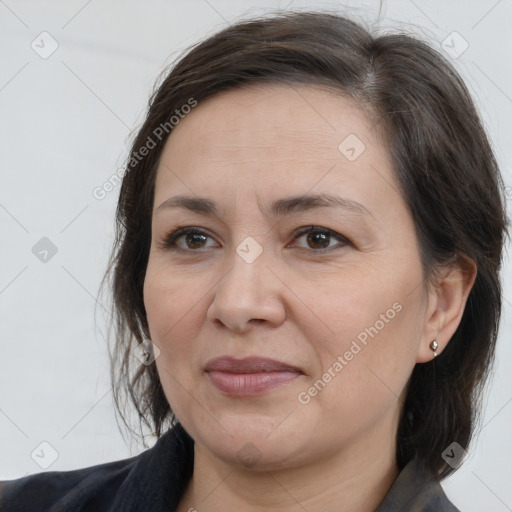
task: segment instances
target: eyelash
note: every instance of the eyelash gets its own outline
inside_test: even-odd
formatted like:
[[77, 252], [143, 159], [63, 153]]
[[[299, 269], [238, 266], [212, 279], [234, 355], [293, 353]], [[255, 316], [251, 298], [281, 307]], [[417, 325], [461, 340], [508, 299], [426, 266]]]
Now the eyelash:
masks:
[[[181, 227], [167, 234], [159, 245], [159, 248], [167, 250], [186, 252], [201, 252], [209, 248], [191, 249], [184, 249], [176, 246], [176, 241], [180, 238], [187, 235], [202, 235], [212, 239], [212, 237], [205, 232], [195, 227]], [[336, 239], [341, 243], [333, 247], [318, 249], [308, 249], [301, 247], [298, 249], [308, 250], [315, 253], [322, 253], [331, 251], [348, 245], [353, 246], [352, 242], [345, 237], [334, 231], [327, 228], [312, 225], [301, 228], [294, 234], [294, 240], [310, 232], [324, 234]]]

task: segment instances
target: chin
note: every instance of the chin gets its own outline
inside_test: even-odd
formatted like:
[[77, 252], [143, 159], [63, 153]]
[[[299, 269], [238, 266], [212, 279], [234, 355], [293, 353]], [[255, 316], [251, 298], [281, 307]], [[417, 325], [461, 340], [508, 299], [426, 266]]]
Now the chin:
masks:
[[307, 447], [311, 448], [316, 435], [312, 432], [310, 441], [294, 434], [290, 431], [291, 423], [286, 430], [277, 421], [263, 418], [258, 422], [257, 415], [246, 414], [227, 423], [222, 420], [222, 426], [226, 425], [226, 431], [217, 422], [209, 428], [203, 428], [208, 424], [204, 422], [194, 438], [216, 457], [228, 464], [239, 468], [254, 471], [273, 471], [290, 467], [303, 463], [307, 455]]

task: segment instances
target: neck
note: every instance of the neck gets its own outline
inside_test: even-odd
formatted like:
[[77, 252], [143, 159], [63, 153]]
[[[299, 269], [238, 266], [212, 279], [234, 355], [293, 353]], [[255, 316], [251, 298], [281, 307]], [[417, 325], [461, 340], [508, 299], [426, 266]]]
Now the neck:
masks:
[[381, 436], [376, 436], [372, 442], [365, 441], [323, 459], [307, 465], [275, 471], [253, 470], [235, 467], [219, 459], [202, 445], [194, 444], [194, 472], [178, 508], [178, 512], [198, 511], [225, 512], [245, 510], [258, 511], [274, 510], [283, 512], [304, 510], [313, 511], [335, 510], [340, 511], [374, 512], [382, 501], [399, 474], [395, 456], [395, 442], [384, 442]]

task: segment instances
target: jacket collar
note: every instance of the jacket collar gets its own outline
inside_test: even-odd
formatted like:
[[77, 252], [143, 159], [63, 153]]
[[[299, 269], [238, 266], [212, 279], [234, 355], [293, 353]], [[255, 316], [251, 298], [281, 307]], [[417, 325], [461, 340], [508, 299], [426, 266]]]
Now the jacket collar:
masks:
[[113, 510], [154, 512], [173, 511], [177, 508], [182, 495], [192, 475], [194, 454], [193, 441], [180, 424], [176, 424], [157, 440], [154, 446], [140, 455], [136, 463], [119, 489], [116, 499], [113, 505]]
[[[153, 447], [139, 455], [136, 463], [119, 489], [113, 508], [114, 510], [133, 511], [143, 510], [148, 512], [175, 511], [193, 472], [194, 442], [179, 423], [159, 438]], [[446, 496], [440, 484], [420, 461], [414, 458], [407, 463], [375, 512], [459, 512]]]

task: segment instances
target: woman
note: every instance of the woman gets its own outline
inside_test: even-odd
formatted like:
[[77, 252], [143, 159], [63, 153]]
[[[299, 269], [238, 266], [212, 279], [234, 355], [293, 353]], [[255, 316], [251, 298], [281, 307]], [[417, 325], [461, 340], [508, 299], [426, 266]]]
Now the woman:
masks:
[[133, 458], [74, 471], [52, 472], [2, 483], [1, 510], [158, 510], [192, 511], [263, 510], [456, 511], [439, 484], [460, 465], [471, 439], [482, 390], [493, 359], [501, 306], [499, 272], [506, 221], [502, 183], [497, 164], [467, 89], [453, 68], [428, 45], [406, 35], [373, 36], [356, 23], [339, 15], [302, 12], [244, 21], [225, 29], [188, 51], [163, 81], [151, 99], [147, 117], [134, 142], [124, 176], [117, 211], [117, 237], [111, 262], [116, 340], [113, 362], [113, 381], [119, 404], [125, 390], [142, 418], [160, 438], [154, 447]]

